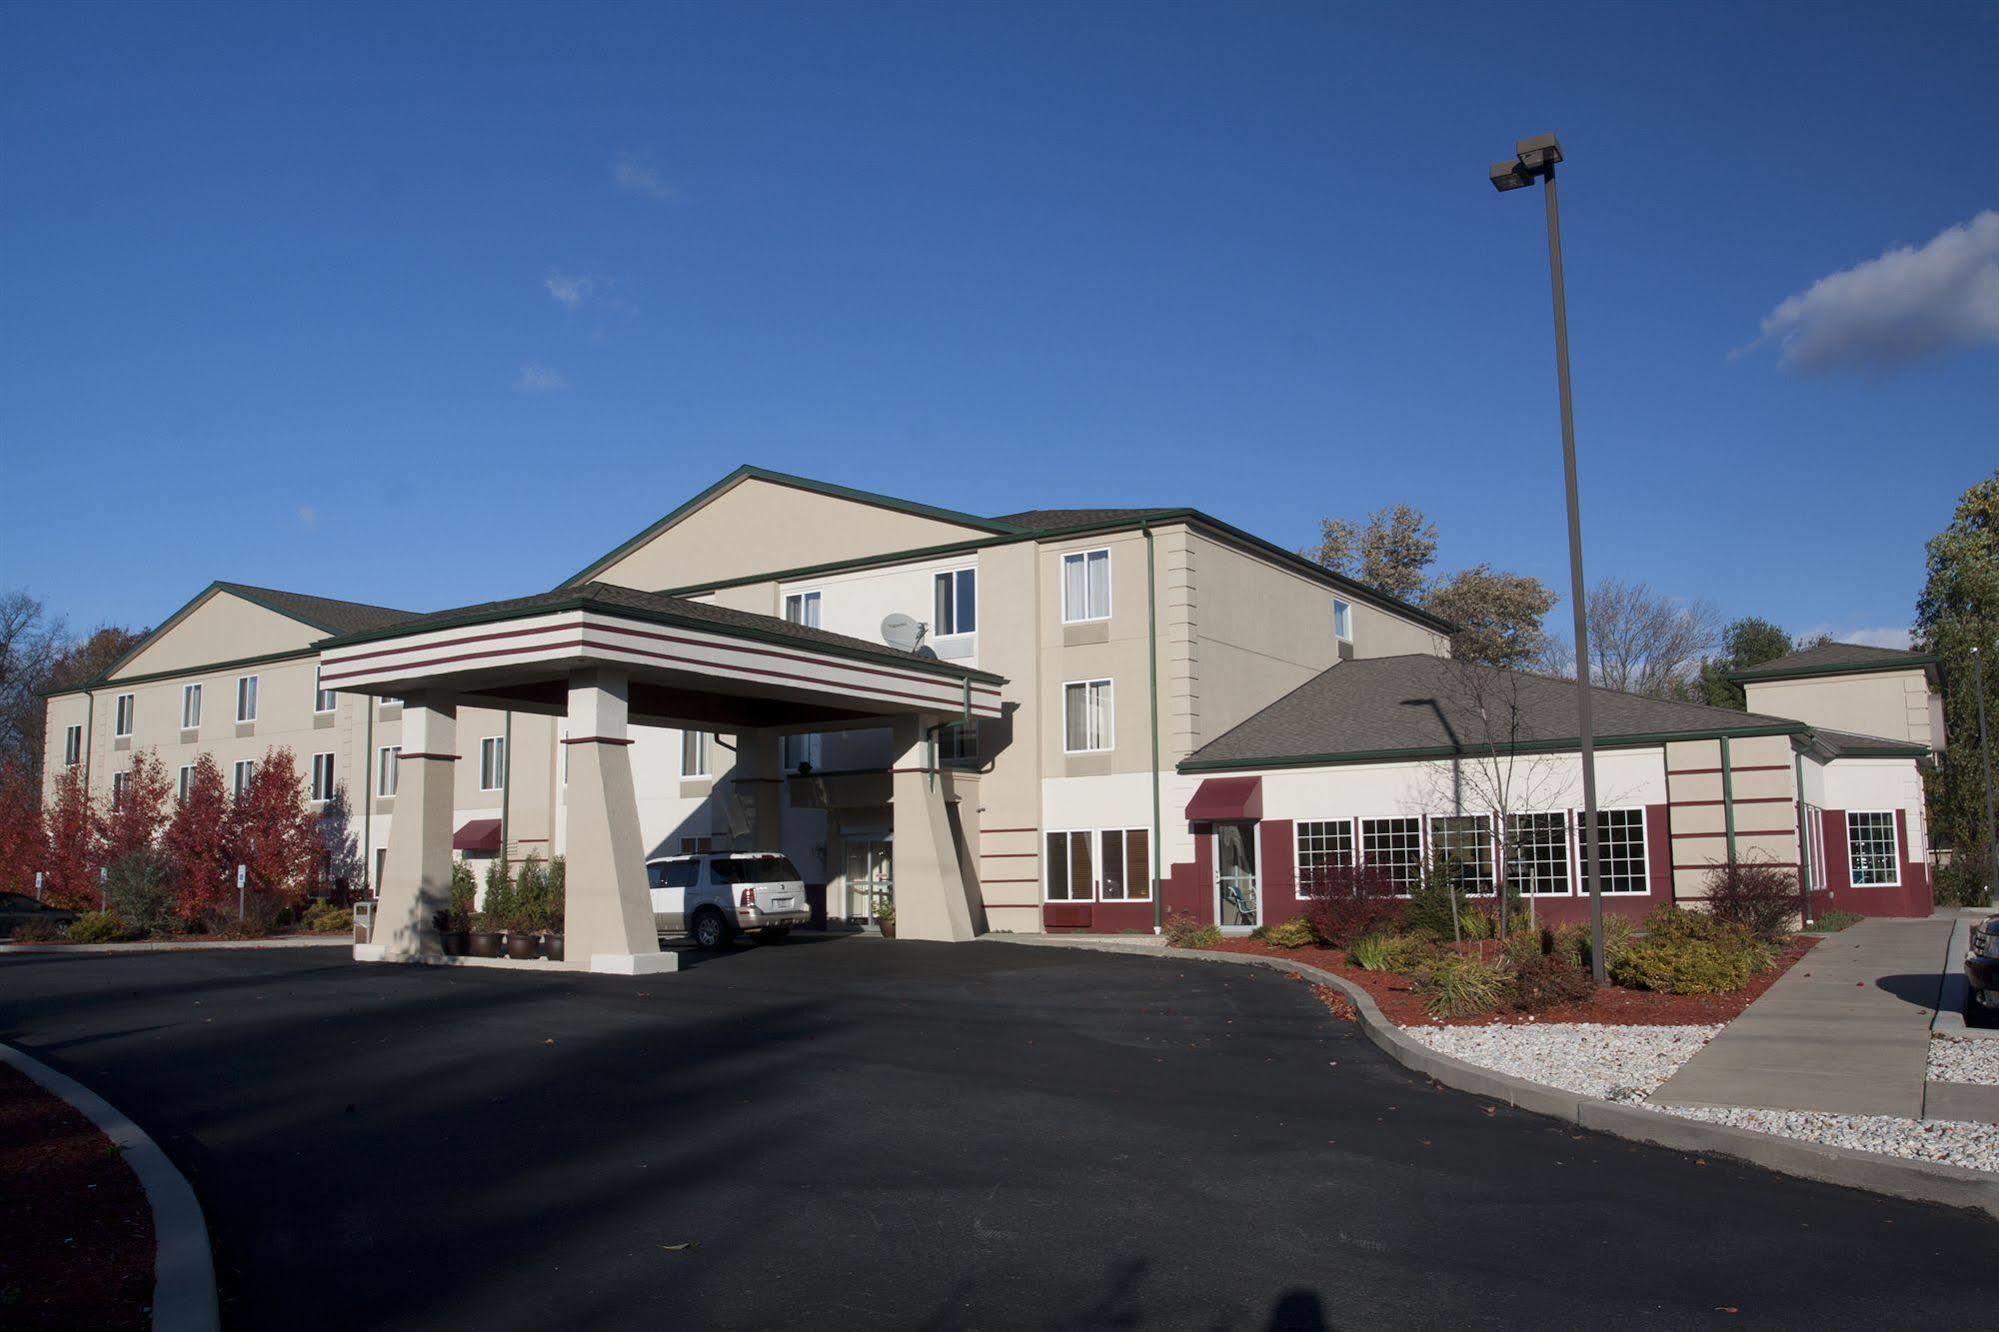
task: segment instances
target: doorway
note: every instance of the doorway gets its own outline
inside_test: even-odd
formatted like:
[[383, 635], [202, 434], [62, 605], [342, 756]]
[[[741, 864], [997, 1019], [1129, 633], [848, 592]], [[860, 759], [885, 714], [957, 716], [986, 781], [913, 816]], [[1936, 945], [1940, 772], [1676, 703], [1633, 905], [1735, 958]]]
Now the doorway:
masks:
[[845, 903], [846, 918], [855, 925], [871, 925], [876, 922], [881, 904], [893, 900], [892, 842], [884, 839], [846, 842]]
[[1253, 928], [1261, 924], [1259, 887], [1257, 874], [1255, 825], [1246, 821], [1215, 824], [1216, 860], [1217, 923], [1224, 928]]

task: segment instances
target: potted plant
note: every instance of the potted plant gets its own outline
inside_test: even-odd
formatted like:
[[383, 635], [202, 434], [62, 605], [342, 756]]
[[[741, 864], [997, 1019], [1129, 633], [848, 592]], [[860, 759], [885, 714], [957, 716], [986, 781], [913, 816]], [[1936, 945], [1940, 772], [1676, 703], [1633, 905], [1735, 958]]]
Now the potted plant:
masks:
[[518, 960], [534, 960], [541, 956], [540, 932], [545, 926], [547, 911], [547, 875], [537, 853], [529, 853], [513, 883], [508, 924], [507, 957]]
[[545, 958], [554, 961], [564, 961], [564, 945], [563, 926], [566, 907], [566, 861], [561, 855], [551, 860], [546, 877], [547, 904], [545, 926], [542, 938], [542, 951]]
[[452, 957], [468, 954], [477, 888], [476, 879], [468, 865], [461, 861], [454, 864], [449, 887], [450, 905], [437, 915], [443, 953]]
[[497, 958], [505, 955], [505, 935], [512, 909], [512, 883], [503, 857], [496, 857], [485, 876], [484, 894], [469, 938], [467, 952], [470, 957]]
[[876, 910], [876, 920], [883, 938], [895, 938], [896, 914], [892, 897], [884, 895], [879, 901]]

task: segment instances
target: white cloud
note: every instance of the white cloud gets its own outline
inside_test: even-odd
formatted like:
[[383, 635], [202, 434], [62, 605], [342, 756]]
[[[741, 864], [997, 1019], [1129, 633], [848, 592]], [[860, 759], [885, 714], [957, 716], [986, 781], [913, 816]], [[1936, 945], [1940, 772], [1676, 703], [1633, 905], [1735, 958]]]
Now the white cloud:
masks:
[[675, 197], [675, 190], [660, 171], [644, 157], [624, 152], [618, 156], [613, 166], [613, 179], [620, 189], [659, 201], [668, 201]]
[[312, 504], [299, 505], [296, 512], [297, 519], [301, 526], [308, 530], [316, 529], [317, 517], [316, 509]]
[[1801, 375], [1846, 371], [1888, 372], [1952, 347], [1999, 343], [1999, 212], [1985, 210], [1964, 224], [1948, 228], [1920, 248], [1905, 246], [1823, 278], [1785, 300], [1763, 319], [1757, 345], [1774, 341], [1780, 346], [1780, 366]]
[[559, 370], [537, 363], [525, 363], [520, 369], [515, 386], [520, 391], [534, 393], [545, 393], [561, 391], [569, 387], [569, 382]]
[[545, 287], [552, 299], [566, 308], [574, 310], [591, 296], [596, 286], [595, 280], [587, 276], [552, 273], [544, 281]]
[[1873, 628], [1855, 628], [1835, 636], [1838, 641], [1885, 648], [1906, 649], [1911, 646], [1911, 632], [1908, 628], [1877, 627]]

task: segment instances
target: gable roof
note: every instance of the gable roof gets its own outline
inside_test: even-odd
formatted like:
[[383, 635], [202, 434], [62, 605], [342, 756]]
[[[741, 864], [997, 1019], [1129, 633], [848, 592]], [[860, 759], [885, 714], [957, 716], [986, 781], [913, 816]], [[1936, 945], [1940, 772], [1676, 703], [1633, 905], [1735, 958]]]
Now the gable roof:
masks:
[[594, 581], [521, 597], [472, 605], [409, 618], [378, 629], [341, 635], [316, 644], [320, 648], [339, 647], [455, 627], [579, 609], [685, 627], [713, 629], [736, 636], [808, 646], [834, 655], [891, 663], [897, 666], [955, 678], [1004, 683], [1004, 676], [906, 652], [887, 645], [747, 611], [614, 584]]
[[1170, 508], [1151, 507], [1147, 508], [1075, 508], [1037, 509], [1001, 516], [993, 520], [1020, 529], [1040, 533], [1110, 524], [1130, 523], [1149, 518], [1157, 518], [1181, 512]]
[[746, 464], [741, 465], [565, 580], [560, 586], [571, 587], [592, 581], [598, 573], [712, 500], [744, 481], [754, 479], [995, 534], [1016, 534], [1024, 530], [993, 519]]
[[[1357, 659], [1328, 669], [1189, 755], [1181, 770], [1318, 765], [1335, 763], [1447, 757], [1480, 752], [1493, 742], [1521, 753], [1579, 748], [1575, 682], [1424, 654]], [[1592, 690], [1595, 740], [1602, 748], [1657, 744], [1668, 738], [1810, 734], [1806, 722], [1596, 688]], [[1490, 729], [1478, 719], [1481, 703], [1495, 719]]]
[[1727, 673], [1726, 678], [1735, 682], [1909, 669], [1936, 665], [1938, 658], [1911, 650], [1844, 643], [1828, 643], [1790, 654], [1751, 668]]
[[1910, 742], [1835, 730], [1814, 726], [1812, 738], [1816, 747], [1830, 757], [1907, 757], [1928, 758], [1932, 753], [1928, 747]]

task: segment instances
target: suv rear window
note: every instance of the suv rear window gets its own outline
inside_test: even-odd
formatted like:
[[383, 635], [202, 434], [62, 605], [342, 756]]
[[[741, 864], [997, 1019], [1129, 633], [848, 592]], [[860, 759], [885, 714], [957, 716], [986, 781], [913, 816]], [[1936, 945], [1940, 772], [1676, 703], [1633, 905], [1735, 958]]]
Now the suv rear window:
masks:
[[717, 882], [733, 884], [739, 883], [758, 884], [800, 880], [800, 874], [787, 856], [760, 856], [748, 858], [718, 858], [710, 862], [712, 876]]

